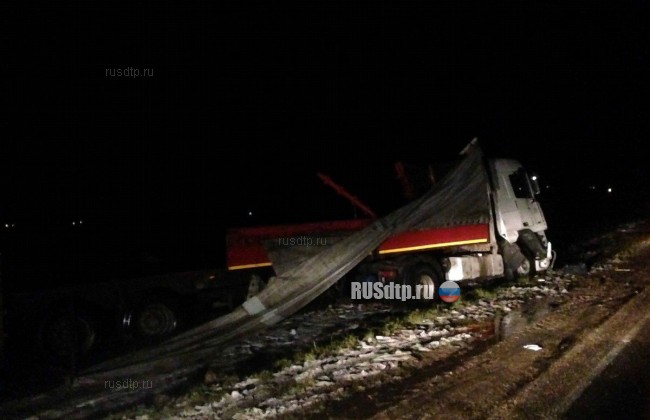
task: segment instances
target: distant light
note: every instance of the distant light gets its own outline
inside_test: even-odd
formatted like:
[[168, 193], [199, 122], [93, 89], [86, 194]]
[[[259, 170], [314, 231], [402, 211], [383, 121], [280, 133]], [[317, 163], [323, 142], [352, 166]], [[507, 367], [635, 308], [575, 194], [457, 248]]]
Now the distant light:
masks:
[[546, 185], [545, 187], [546, 189], [550, 189], [550, 185]]
[[12, 224], [11, 226], [12, 228], [15, 227], [15, 224]]
[[612, 191], [612, 188], [608, 188], [607, 191], [609, 193], [613, 192]]
[[72, 224], [74, 227], [76, 224], [76, 222], [73, 221]]
[[5, 224], [5, 227], [8, 228], [9, 228], [9, 224]]
[[79, 224], [83, 224], [83, 221], [81, 220], [80, 219]]
[[537, 176], [532, 176], [532, 178], [530, 178], [534, 181], [535, 181], [537, 180]]
[[248, 214], [250, 216], [254, 215], [253, 214], [252, 211], [249, 211]]
[[595, 190], [596, 188], [596, 187], [592, 185], [593, 186], [588, 187], [592, 190]]

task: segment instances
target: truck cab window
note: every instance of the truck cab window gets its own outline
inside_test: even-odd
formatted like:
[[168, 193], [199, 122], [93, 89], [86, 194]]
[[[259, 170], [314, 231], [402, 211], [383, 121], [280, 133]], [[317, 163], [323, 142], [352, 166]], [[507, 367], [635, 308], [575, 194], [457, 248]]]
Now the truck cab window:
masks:
[[516, 198], [533, 198], [533, 196], [527, 176], [526, 171], [521, 167], [520, 169], [513, 173], [509, 176], [510, 182]]

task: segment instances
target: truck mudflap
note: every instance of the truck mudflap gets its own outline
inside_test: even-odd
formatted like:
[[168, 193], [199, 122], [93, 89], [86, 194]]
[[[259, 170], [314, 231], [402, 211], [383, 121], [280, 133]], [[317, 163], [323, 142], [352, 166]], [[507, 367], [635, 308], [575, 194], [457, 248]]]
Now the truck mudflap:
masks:
[[97, 365], [86, 371], [85, 380], [92, 382], [119, 375], [147, 372], [159, 374], [191, 365], [216, 352], [219, 347], [233, 340], [281, 321], [305, 306], [324, 292], [357, 265], [390, 236], [420, 226], [423, 222], [428, 226], [447, 226], [460, 215], [472, 220], [489, 220], [490, 204], [487, 192], [488, 178], [480, 149], [476, 146], [468, 149], [463, 160], [426, 194], [384, 217], [373, 222], [367, 227], [329, 246], [318, 247], [318, 253], [294, 260], [294, 265], [280, 272], [276, 269], [277, 277], [260, 293], [249, 299], [231, 313], [199, 326], [169, 340], [161, 345]]

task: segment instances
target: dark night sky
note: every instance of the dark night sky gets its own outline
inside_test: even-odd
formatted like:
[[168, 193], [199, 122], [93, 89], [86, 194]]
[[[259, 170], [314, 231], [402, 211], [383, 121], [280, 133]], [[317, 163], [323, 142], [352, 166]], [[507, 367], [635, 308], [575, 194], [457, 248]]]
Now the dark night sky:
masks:
[[[114, 217], [167, 221], [190, 220], [211, 235], [226, 226], [242, 224], [250, 208], [258, 221], [282, 222], [352, 216], [350, 205], [318, 182], [316, 171], [325, 171], [380, 212], [390, 211], [399, 192], [391, 166], [398, 160], [420, 163], [450, 159], [475, 135], [488, 155], [518, 158], [556, 188], [584, 188], [588, 183], [611, 184], [622, 190], [645, 187], [648, 163], [642, 151], [648, 140], [648, 28], [644, 1], [616, 2], [617, 8], [546, 1], [493, 5], [451, 2], [399, 3], [397, 7], [381, 2], [308, 2], [290, 7], [270, 1], [253, 6], [205, 3], [195, 6], [134, 2], [131, 8], [49, 7], [4, 10], [1, 24], [12, 29], [2, 37], [9, 49], [2, 62], [6, 118], [2, 118], [0, 221], [47, 215], [50, 219]], [[106, 69], [153, 68], [153, 77], [106, 77]]]

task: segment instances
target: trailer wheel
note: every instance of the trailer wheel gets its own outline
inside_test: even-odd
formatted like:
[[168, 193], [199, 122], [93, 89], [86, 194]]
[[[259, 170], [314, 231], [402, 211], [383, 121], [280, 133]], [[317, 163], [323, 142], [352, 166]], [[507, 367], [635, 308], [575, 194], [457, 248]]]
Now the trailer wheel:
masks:
[[163, 337], [175, 331], [178, 326], [178, 319], [176, 313], [171, 305], [161, 302], [147, 303], [136, 313], [136, 327], [139, 333], [143, 336], [151, 338], [158, 337]]
[[97, 341], [97, 333], [95, 324], [90, 316], [84, 313], [76, 314], [61, 314], [53, 316], [43, 323], [38, 334], [38, 339], [39, 347], [46, 357], [56, 363], [71, 361], [72, 357], [75, 360], [86, 356], [95, 348]]
[[[441, 283], [442, 275], [441, 269], [436, 265], [428, 263], [420, 263], [415, 265], [408, 270], [403, 283], [411, 286], [412, 302], [417, 303], [431, 303], [437, 300], [437, 292]], [[418, 289], [421, 290], [419, 298], [416, 294]]]

